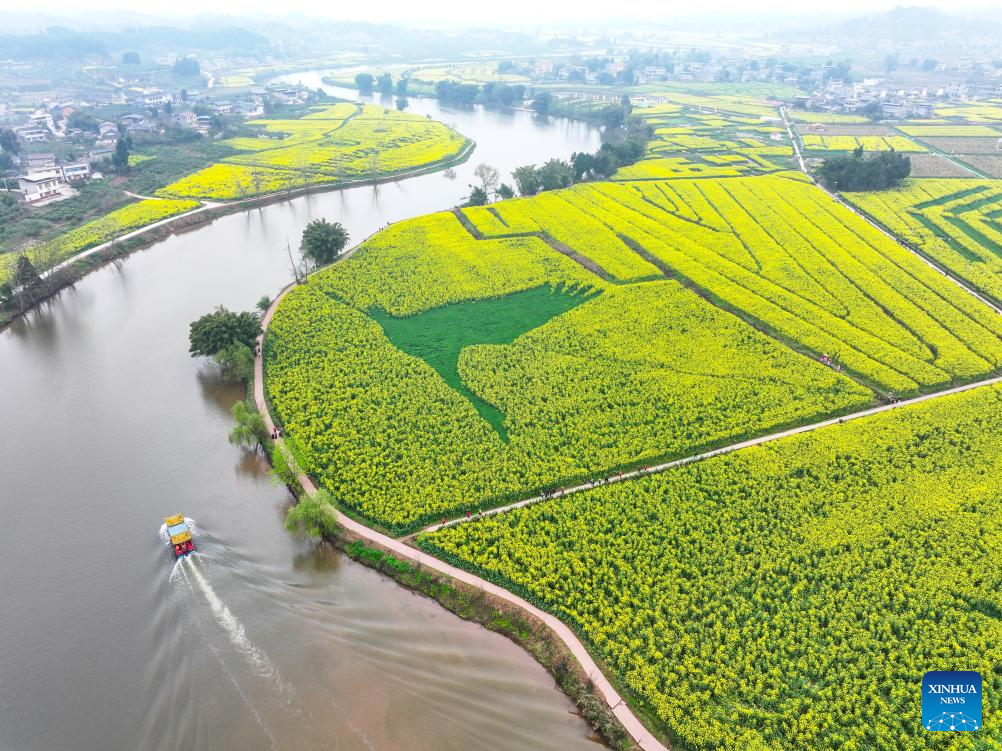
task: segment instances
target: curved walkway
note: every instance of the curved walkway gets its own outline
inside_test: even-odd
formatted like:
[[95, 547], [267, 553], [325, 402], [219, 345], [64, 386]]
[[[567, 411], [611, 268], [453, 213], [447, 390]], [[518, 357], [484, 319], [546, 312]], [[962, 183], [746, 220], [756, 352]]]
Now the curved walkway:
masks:
[[[505, 589], [410, 546], [401, 540], [379, 533], [358, 521], [339, 513], [338, 522], [345, 528], [401, 557], [479, 588], [518, 606], [541, 620], [563, 641], [578, 660], [616, 716], [637, 744], [645, 750], [667, 750], [642, 724], [601, 671], [577, 636], [560, 620]], [[671, 468], [850, 421], [984, 386], [1002, 383], [1002, 375], [991, 378], [920, 396], [754, 438], [709, 451], [637, 470], [616, 474], [607, 478], [531, 498], [486, 511], [481, 515], [492, 515], [573, 493], [581, 492], [609, 483], [620, 482], [665, 471]], [[274, 426], [264, 394], [263, 356], [260, 347], [255, 359], [254, 399], [270, 434]], [[262, 317], [262, 330], [266, 331], [274, 312], [282, 298], [296, 285], [292, 284], [282, 290]], [[424, 532], [476, 520], [479, 516], [462, 517], [427, 527]], [[317, 488], [308, 476], [300, 474], [299, 479], [305, 491], [312, 495]], [[342, 260], [353, 254], [360, 244], [337, 259]], [[263, 344], [264, 332], [258, 340]]]
[[[666, 747], [649, 732], [631, 710], [602, 672], [584, 646], [568, 626], [558, 619], [503, 588], [409, 546], [401, 541], [375, 531], [363, 524], [342, 514], [338, 514], [338, 523], [363, 538], [423, 567], [429, 568], [487, 592], [519, 607], [541, 620], [569, 649], [588, 675], [597, 690], [634, 741], [645, 751], [667, 751]], [[260, 348], [255, 361], [254, 399], [270, 434], [274, 426], [264, 395], [263, 357]], [[278, 304], [294, 285], [289, 285], [280, 293], [262, 318], [262, 330], [265, 331]], [[299, 480], [306, 492], [312, 494], [317, 491], [311, 479], [300, 473]], [[348, 257], [353, 250], [343, 256]]]
[[72, 256], [40, 274], [40, 278], [45, 278], [83, 259], [109, 248], [122, 241], [145, 234], [156, 228], [177, 223], [185, 218], [209, 210], [215, 206], [204, 204], [190, 211], [174, 215], [131, 231]]

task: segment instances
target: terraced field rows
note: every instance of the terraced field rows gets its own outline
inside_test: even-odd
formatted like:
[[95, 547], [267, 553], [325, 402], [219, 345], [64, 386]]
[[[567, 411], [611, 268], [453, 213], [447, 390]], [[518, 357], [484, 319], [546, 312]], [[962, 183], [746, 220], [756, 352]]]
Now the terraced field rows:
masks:
[[827, 135], [804, 134], [802, 140], [805, 148], [809, 150], [851, 151], [861, 146], [867, 151], [878, 151], [895, 150], [901, 152], [923, 152], [928, 150], [918, 143], [902, 136], [879, 136]]
[[1002, 180], [930, 179], [912, 179], [899, 189], [880, 192], [845, 194], [845, 198], [957, 276], [966, 280], [981, 292], [997, 302], [1002, 302]]
[[[990, 372], [1002, 365], [1002, 322], [980, 302], [957, 295], [954, 288], [917, 259], [812, 186], [778, 176], [714, 180], [676, 180], [664, 183], [576, 186], [560, 196], [582, 213], [602, 218], [609, 230], [631, 247], [638, 248], [717, 301], [811, 353], [832, 355], [852, 372], [882, 388], [902, 392], [939, 386]], [[587, 246], [570, 244], [573, 249], [601, 264]], [[544, 213], [534, 220], [545, 231], [549, 221]], [[503, 204], [493, 207], [501, 216]]]

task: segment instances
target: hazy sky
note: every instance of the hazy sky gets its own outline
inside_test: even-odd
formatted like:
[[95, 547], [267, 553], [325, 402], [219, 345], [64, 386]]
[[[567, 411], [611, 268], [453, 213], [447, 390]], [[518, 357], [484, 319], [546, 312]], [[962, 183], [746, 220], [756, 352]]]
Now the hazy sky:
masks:
[[[217, 13], [239, 16], [249, 13], [297, 13], [345, 20], [437, 22], [447, 20], [465, 25], [496, 21], [504, 23], [520, 22], [531, 26], [538, 22], [584, 18], [591, 20], [627, 13], [634, 18], [660, 18], [697, 13], [742, 14], [780, 12], [803, 14], [812, 10], [845, 13], [862, 13], [889, 9], [899, 5], [929, 5], [933, 3], [896, 0], [844, 0], [832, 5], [812, 5], [800, 0], [702, 0], [698, 2], [671, 0], [634, 0], [622, 4], [575, 0], [497, 0], [485, 4], [461, 0], [380, 0], [373, 2], [326, 0], [174, 0], [162, 3], [138, 4], [131, 0], [50, 0], [30, 7], [17, 0], [0, 0], [0, 22], [4, 11], [81, 15], [95, 10], [118, 9], [133, 12], [178, 15]], [[996, 3], [987, 3], [983, 2], [961, 2], [939, 3], [940, 7], [986, 7]]]

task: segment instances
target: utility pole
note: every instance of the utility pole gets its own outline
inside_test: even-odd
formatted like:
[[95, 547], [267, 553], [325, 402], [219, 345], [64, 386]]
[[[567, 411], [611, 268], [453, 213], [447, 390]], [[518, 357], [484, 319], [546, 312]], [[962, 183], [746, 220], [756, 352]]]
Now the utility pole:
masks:
[[298, 268], [295, 262], [291, 249], [291, 245], [287, 238], [287, 251], [290, 261], [290, 266], [296, 282], [298, 284], [302, 283], [299, 276]]

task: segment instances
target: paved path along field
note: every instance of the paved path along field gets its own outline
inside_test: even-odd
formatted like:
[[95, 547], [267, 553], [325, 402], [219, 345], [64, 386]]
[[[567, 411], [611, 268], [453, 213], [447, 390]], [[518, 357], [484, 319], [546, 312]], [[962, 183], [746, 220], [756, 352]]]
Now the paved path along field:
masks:
[[187, 212], [169, 217], [141, 227], [126, 233], [81, 252], [39, 274], [43, 279], [62, 269], [90, 256], [98, 253], [122, 241], [135, 237], [141, 236], [156, 228], [166, 225], [173, 225], [186, 218], [200, 213], [214, 207], [214, 204], [204, 204]]
[[[479, 588], [520, 607], [542, 621], [564, 642], [592, 680], [600, 693], [629, 734], [642, 749], [668, 751], [639, 721], [598, 667], [585, 647], [565, 623], [505, 589], [408, 545], [403, 541], [375, 531], [364, 524], [339, 513], [338, 522], [345, 528], [401, 557]], [[621, 482], [664, 471], [675, 467], [826, 427], [843, 423], [987, 385], [1002, 383], [1002, 375], [992, 378], [814, 423], [728, 445], [720, 448], [607, 478], [565, 489], [548, 496], [538, 496], [484, 512], [484, 516], [495, 514], [569, 494], [585, 491], [606, 483]], [[264, 395], [263, 357], [260, 351], [255, 358], [254, 398], [257, 407], [263, 416], [269, 433], [275, 428]], [[289, 285], [278, 295], [262, 318], [262, 330], [266, 331], [277, 305], [295, 285]], [[308, 476], [301, 474], [299, 480], [307, 493], [316, 493], [316, 487]], [[445, 526], [475, 521], [479, 516], [468, 519], [463, 517], [446, 522]], [[340, 260], [349, 257], [361, 244], [341, 256]], [[426, 531], [441, 529], [443, 524], [429, 526]]]
[[[501, 587], [407, 545], [401, 541], [375, 531], [363, 524], [342, 514], [338, 514], [338, 522], [345, 528], [403, 558], [473, 586], [520, 607], [542, 621], [568, 647], [590, 678], [601, 695], [625, 729], [639, 746], [646, 751], [667, 751], [666, 747], [657, 740], [642, 724], [598, 667], [587, 650], [570, 628], [558, 619]], [[259, 352], [255, 358], [254, 398], [258, 409], [263, 416], [269, 433], [275, 427], [264, 397], [263, 368], [263, 355]], [[277, 304], [292, 287], [285, 287], [262, 318], [262, 329], [266, 330]], [[299, 480], [306, 492], [312, 494], [317, 491], [311, 479], [300, 473]]]
[[493, 515], [571, 494], [585, 491], [608, 484], [621, 482], [663, 472], [672, 468], [808, 432], [885, 412], [945, 396], [992, 384], [1002, 384], [1002, 375], [988, 379], [959, 386], [953, 388], [887, 404], [835, 418], [828, 419], [732, 444], [712, 450], [640, 469], [599, 478], [594, 482], [561, 489], [546, 496], [537, 496], [485, 511], [469, 518], [461, 517], [427, 527], [421, 532], [431, 532], [458, 524], [474, 521], [483, 516]]

